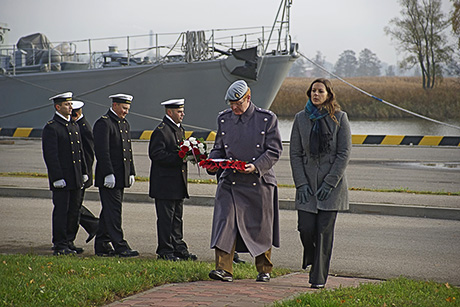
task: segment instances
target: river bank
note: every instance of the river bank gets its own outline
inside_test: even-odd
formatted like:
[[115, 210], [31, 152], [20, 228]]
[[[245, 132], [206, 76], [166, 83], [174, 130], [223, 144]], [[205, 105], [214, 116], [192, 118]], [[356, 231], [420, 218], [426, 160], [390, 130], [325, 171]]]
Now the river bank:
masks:
[[[379, 98], [398, 106], [431, 118], [442, 121], [453, 119], [460, 120], [460, 78], [445, 78], [432, 90], [423, 90], [420, 77], [358, 77], [346, 79], [346, 81]], [[337, 79], [331, 79], [337, 99], [343, 110], [347, 112], [351, 119], [376, 119], [409, 118], [413, 116], [378, 101], [356, 90]], [[314, 78], [291, 78], [286, 78], [270, 109], [281, 117], [292, 116], [304, 108], [306, 101], [306, 90]]]

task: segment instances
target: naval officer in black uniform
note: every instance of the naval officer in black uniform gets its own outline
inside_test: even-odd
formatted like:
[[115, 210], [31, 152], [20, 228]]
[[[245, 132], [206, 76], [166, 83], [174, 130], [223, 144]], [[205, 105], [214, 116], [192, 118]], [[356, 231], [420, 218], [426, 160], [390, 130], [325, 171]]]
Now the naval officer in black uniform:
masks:
[[99, 192], [102, 205], [102, 209], [99, 218], [99, 227], [95, 241], [95, 253], [99, 256], [106, 256], [117, 255], [121, 257], [134, 257], [139, 255], [138, 251], [131, 249], [128, 243], [124, 238], [122, 227], [122, 205], [124, 188], [133, 186], [135, 173], [131, 143], [130, 132], [130, 126], [128, 122], [125, 118], [129, 112], [133, 96], [124, 94], [116, 94], [108, 97], [112, 99], [112, 106], [105, 115], [98, 119], [94, 125], [93, 131], [95, 144], [95, 154], [97, 160], [95, 174], [95, 186], [99, 188]]
[[184, 130], [181, 124], [184, 116], [184, 99], [173, 99], [161, 103], [165, 108], [166, 113], [162, 121], [152, 133], [149, 145], [149, 156], [151, 161], [149, 197], [155, 198], [155, 202], [157, 215], [157, 224], [158, 246], [156, 252], [160, 259], [175, 261], [180, 260], [196, 260], [197, 256], [193, 254], [189, 253], [187, 245], [183, 239], [183, 202], [184, 198], [189, 198], [187, 187], [187, 164], [178, 154], [178, 148], [185, 135]]
[[84, 182], [88, 180], [86, 166], [82, 151], [82, 145], [80, 131], [78, 126], [71, 118], [73, 92], [66, 92], [49, 98], [53, 101], [56, 112], [52, 120], [48, 121], [43, 129], [42, 136], [42, 147], [44, 159], [48, 170], [49, 185], [52, 192], [52, 198], [54, 206], [52, 217], [52, 238], [54, 255], [63, 255], [79, 253], [83, 252], [83, 249], [75, 247], [73, 243], [79, 226], [79, 215], [81, 192]]
[[87, 167], [87, 172], [89, 180], [85, 182], [82, 192], [81, 200], [79, 224], [87, 231], [88, 235], [86, 242], [87, 243], [93, 239], [97, 232], [99, 220], [90, 210], [83, 205], [85, 189], [90, 187], [93, 183], [93, 171], [92, 171], [94, 160], [94, 139], [91, 125], [88, 122], [83, 114], [82, 109], [85, 102], [73, 100], [72, 103], [72, 118], [79, 126], [85, 160]]

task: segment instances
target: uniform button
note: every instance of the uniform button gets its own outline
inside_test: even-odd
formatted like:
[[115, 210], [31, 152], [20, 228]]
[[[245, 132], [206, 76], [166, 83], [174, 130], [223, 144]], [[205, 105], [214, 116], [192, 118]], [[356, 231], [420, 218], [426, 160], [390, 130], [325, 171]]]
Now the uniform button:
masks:
[[118, 123], [121, 123], [121, 121], [118, 121]]
[[74, 165], [76, 162], [77, 161], [73, 161]]
[[229, 160], [232, 160], [234, 158], [230, 157], [229, 156]]
[[128, 139], [128, 143], [129, 142], [132, 140]]
[[259, 148], [260, 146], [260, 144], [257, 144], [256, 147]]
[[122, 133], [123, 132], [120, 128], [120, 133]]
[[236, 173], [236, 170], [233, 170], [233, 173]]
[[128, 159], [124, 158], [124, 162], [125, 161]]
[[127, 129], [125, 132], [126, 133], [128, 133]]
[[224, 148], [228, 148], [228, 145], [226, 144], [225, 143]]
[[77, 141], [77, 143], [80, 143], [80, 141]]
[[257, 159], [254, 157], [251, 159], [254, 161]]
[[184, 173], [184, 170], [181, 171]]
[[254, 182], [253, 185], [254, 186], [258, 185]]
[[74, 154], [74, 151], [72, 151], [72, 154]]
[[126, 149], [123, 149], [123, 151], [126, 151]]
[[73, 146], [73, 141], [71, 143]]
[[235, 185], [236, 183], [237, 182], [232, 182], [232, 185]]
[[71, 132], [69, 132], [69, 135], [71, 135]]
[[225, 135], [225, 132], [222, 132], [221, 135]]
[[261, 131], [261, 135], [264, 135], [265, 133], [265, 131]]
[[269, 120], [266, 118], [264, 118], [264, 121], [267, 122]]
[[226, 121], [223, 119], [221, 119], [221, 122], [224, 123]]
[[78, 135], [78, 131], [74, 132]]

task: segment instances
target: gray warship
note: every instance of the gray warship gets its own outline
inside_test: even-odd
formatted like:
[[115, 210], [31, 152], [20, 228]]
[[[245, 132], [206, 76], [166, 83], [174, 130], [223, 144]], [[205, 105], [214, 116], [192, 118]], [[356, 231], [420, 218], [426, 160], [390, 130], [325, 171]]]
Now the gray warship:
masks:
[[190, 31], [174, 34], [170, 33], [141, 35], [51, 43], [44, 34], [37, 33], [20, 38], [16, 45], [3, 46], [0, 50], [0, 129], [29, 128], [42, 128], [48, 119], [52, 118], [53, 108], [48, 98], [58, 93], [72, 91], [76, 99], [85, 102], [84, 113], [90, 123], [94, 123], [110, 106], [109, 94], [126, 93], [134, 96], [129, 119], [133, 131], [153, 130], [162, 119], [164, 112], [160, 102], [175, 98], [185, 98], [186, 104], [184, 125], [187, 131], [211, 131], [216, 129], [216, 118], [219, 112], [227, 108], [224, 99], [225, 91], [232, 82], [239, 79], [245, 79], [253, 92], [253, 103], [268, 110], [297, 55], [298, 46], [289, 36], [289, 16], [292, 0], [282, 0], [272, 26], [248, 28]]

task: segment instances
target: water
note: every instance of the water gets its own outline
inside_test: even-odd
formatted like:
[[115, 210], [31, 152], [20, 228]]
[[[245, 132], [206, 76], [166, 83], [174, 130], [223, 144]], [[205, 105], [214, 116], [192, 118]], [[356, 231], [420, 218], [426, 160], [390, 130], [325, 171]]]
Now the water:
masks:
[[[410, 119], [371, 120], [350, 120], [351, 130], [352, 134], [377, 135], [411, 135], [420, 136], [424, 135], [441, 136], [460, 136], [460, 129], [458, 129], [435, 123], [425, 120], [416, 118]], [[279, 126], [283, 141], [289, 141], [293, 122], [293, 118], [279, 118]], [[453, 121], [451, 120], [446, 123], [460, 127], [460, 120]]]

